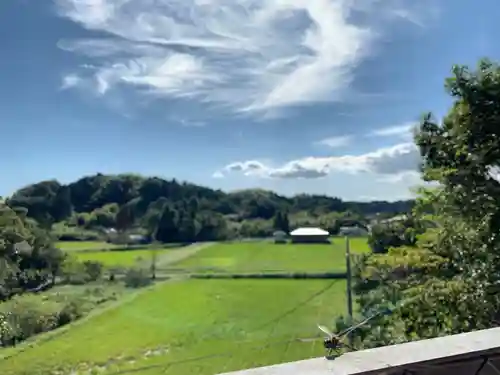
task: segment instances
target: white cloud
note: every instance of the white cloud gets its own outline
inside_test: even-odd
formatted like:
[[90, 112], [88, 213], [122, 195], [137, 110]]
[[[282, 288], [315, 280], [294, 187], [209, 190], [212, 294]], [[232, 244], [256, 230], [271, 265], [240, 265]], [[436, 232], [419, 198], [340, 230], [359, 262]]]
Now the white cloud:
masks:
[[332, 148], [337, 148], [344, 147], [350, 144], [352, 139], [352, 136], [346, 135], [345, 136], [341, 136], [326, 138], [316, 142], [316, 144], [329, 147]]
[[402, 138], [408, 140], [412, 139], [413, 135], [413, 130], [417, 123], [415, 122], [408, 122], [403, 124], [392, 126], [390, 126], [374, 130], [373, 132], [369, 133], [369, 136], [384, 137], [397, 137]]
[[365, 173], [370, 173], [388, 181], [394, 182], [407, 177], [413, 177], [417, 175], [420, 158], [418, 150], [413, 143], [403, 143], [380, 149], [369, 153], [358, 155], [349, 155], [330, 157], [308, 157], [291, 161], [280, 166], [274, 167], [256, 160], [232, 163], [216, 172], [219, 177], [230, 173], [239, 172], [246, 176], [251, 176], [281, 179], [314, 179], [324, 177], [335, 172], [340, 172], [352, 174]]
[[202, 127], [206, 126], [206, 123], [202, 121], [191, 120], [185, 119], [181, 119], [180, 122], [182, 126], [187, 127]]
[[81, 79], [78, 75], [74, 74], [69, 74], [65, 76], [64, 76], [62, 80], [61, 89], [63, 90], [71, 88], [76, 86], [80, 84], [81, 80]]
[[197, 128], [206, 126], [208, 124], [204, 121], [186, 118], [184, 117], [174, 116], [170, 116], [168, 119], [173, 122], [179, 124], [183, 127], [193, 127]]
[[255, 176], [266, 177], [270, 171], [270, 170], [266, 165], [261, 162], [254, 160], [250, 160], [248, 161], [231, 163], [227, 165], [220, 171], [216, 171], [213, 176], [219, 178], [224, 176], [228, 173], [235, 172], [239, 172], [246, 176]]
[[222, 172], [218, 171], [217, 171], [211, 176], [214, 178], [224, 178], [224, 176]]
[[[77, 23], [88, 29], [105, 33], [106, 37], [77, 40], [63, 40], [58, 43], [60, 48], [75, 53], [80, 53], [95, 59], [96, 67], [87, 72], [87, 78], [94, 80], [96, 90], [102, 94], [119, 85], [126, 85], [167, 98], [196, 98], [204, 102], [221, 105], [236, 111], [260, 112], [293, 105], [332, 100], [340, 100], [351, 82], [357, 64], [373, 50], [374, 42], [381, 33], [377, 28], [387, 24], [381, 18], [394, 22], [394, 5], [405, 19], [415, 13], [415, 9], [401, 6], [401, 0], [387, 0], [366, 7], [366, 0], [54, 0], [60, 15]], [[353, 10], [365, 13], [363, 25], [353, 23], [351, 14]]]

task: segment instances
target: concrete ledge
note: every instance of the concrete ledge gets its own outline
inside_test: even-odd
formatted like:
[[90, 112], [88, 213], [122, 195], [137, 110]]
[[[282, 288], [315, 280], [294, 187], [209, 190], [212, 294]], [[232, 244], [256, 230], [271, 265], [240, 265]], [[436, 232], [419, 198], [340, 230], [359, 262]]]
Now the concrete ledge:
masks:
[[421, 374], [474, 374], [481, 364], [487, 367], [480, 375], [486, 375], [491, 373], [499, 375], [493, 367], [500, 367], [500, 328], [495, 328], [484, 330], [476, 331], [395, 345], [347, 353], [331, 360], [324, 358], [318, 358], [228, 373], [220, 375], [333, 375], [401, 374], [404, 370], [417, 372]]

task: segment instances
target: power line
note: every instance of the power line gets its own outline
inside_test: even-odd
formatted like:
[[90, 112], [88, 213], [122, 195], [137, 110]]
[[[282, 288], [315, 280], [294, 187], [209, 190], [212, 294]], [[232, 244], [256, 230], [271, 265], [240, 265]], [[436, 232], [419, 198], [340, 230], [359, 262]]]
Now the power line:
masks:
[[[168, 368], [175, 365], [183, 364], [192, 362], [196, 362], [217, 357], [222, 357], [231, 356], [235, 354], [239, 350], [234, 350], [232, 351], [223, 351], [203, 356], [194, 357], [180, 360], [172, 361], [145, 366], [140, 367], [132, 369], [123, 370], [109, 373], [111, 375], [119, 375], [138, 372], [158, 368]], [[303, 339], [297, 338], [292, 339], [275, 341], [270, 341], [266, 344], [253, 346], [245, 349], [245, 351], [254, 350], [262, 350], [268, 347], [273, 345], [286, 344], [293, 342], [303, 342]], [[314, 337], [310, 340], [318, 340], [323, 339], [322, 337]], [[238, 341], [233, 344], [238, 344]]]
[[[293, 342], [304, 342], [304, 338], [298, 338], [276, 341], [269, 341], [269, 339], [272, 335], [277, 324], [283, 319], [327, 291], [340, 280], [334, 280], [328, 284], [328, 285], [312, 294], [306, 299], [277, 317], [253, 329], [256, 331], [269, 326], [273, 324], [273, 328], [269, 333], [266, 339], [267, 343], [246, 349], [244, 350], [258, 350], [262, 351], [268, 347], [274, 345], [285, 344], [289, 344]], [[110, 373], [113, 375], [118, 375], [130, 373], [157, 368], [170, 367], [174, 365], [200, 361], [200, 360], [204, 360], [217, 357], [232, 356], [237, 350], [229, 352], [225, 351], [204, 356], [195, 357], [182, 360], [167, 362], [138, 368]], [[311, 337], [306, 339], [312, 343], [317, 340], [322, 340], [323, 336], [317, 335]], [[230, 365], [226, 364], [225, 369]], [[239, 343], [236, 341], [235, 345]]]
[[253, 329], [256, 331], [264, 328], [277, 322], [278, 322], [287, 316], [293, 313], [310, 302], [317, 297], [321, 295], [330, 289], [335, 284], [340, 280], [336, 279], [329, 283], [323, 288], [318, 291], [311, 294], [308, 298], [294, 306], [294, 307], [286, 311], [277, 317]]

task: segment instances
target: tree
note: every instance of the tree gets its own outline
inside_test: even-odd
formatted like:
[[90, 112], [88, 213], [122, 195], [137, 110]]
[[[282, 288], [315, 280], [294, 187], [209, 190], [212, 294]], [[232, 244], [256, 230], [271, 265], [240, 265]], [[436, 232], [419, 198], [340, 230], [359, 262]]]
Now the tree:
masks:
[[50, 245], [42, 254], [42, 256], [46, 262], [45, 266], [51, 276], [52, 285], [55, 285], [56, 278], [60, 271], [65, 259], [66, 255], [63, 251]]
[[19, 217], [14, 210], [4, 203], [0, 201], [0, 300], [8, 298], [12, 295], [20, 291], [38, 287], [46, 282], [49, 273], [48, 266], [50, 257], [48, 255], [53, 247], [52, 240], [46, 231], [39, 227], [37, 223], [23, 215]]
[[171, 242], [175, 242], [179, 239], [178, 222], [178, 215], [177, 211], [172, 208], [168, 203], [164, 208], [155, 234], [155, 240], [166, 243]]
[[133, 225], [134, 221], [134, 216], [133, 211], [130, 205], [129, 204], [125, 204], [125, 205], [121, 207], [116, 215], [116, 229], [123, 232], [130, 228]]
[[198, 234], [200, 229], [198, 221], [196, 220], [196, 216], [188, 212], [184, 211], [180, 211], [178, 221], [178, 234], [180, 242], [190, 242], [195, 240]]
[[386, 255], [373, 255], [363, 261], [356, 274], [356, 291], [363, 315], [389, 301], [396, 302], [407, 301], [391, 317], [383, 317], [356, 333], [356, 340], [363, 346], [374, 346], [492, 327], [500, 316], [500, 187], [496, 171], [500, 166], [500, 67], [486, 60], [480, 62], [476, 70], [472, 71], [462, 66], [453, 67], [453, 76], [447, 80], [447, 90], [456, 101], [440, 125], [430, 114], [424, 117], [415, 139], [421, 154], [423, 175], [426, 180], [438, 183], [437, 187], [421, 189], [415, 211], [420, 218], [431, 219], [435, 227], [426, 229], [424, 234], [418, 236], [415, 246], [391, 247]]
[[277, 211], [274, 217], [273, 222], [273, 227], [275, 230], [279, 230], [285, 232], [285, 233], [289, 233], [290, 229], [290, 227], [288, 215], [285, 211]]
[[[98, 227], [111, 228], [116, 226], [116, 219], [117, 215], [120, 210], [119, 206], [115, 203], [111, 203], [103, 206], [92, 211], [86, 226], [90, 227]], [[123, 220], [125, 215], [129, 215], [129, 212], [122, 212], [120, 219]], [[125, 220], [130, 220], [130, 217], [126, 217]], [[129, 223], [124, 224], [129, 226]]]
[[71, 193], [69, 187], [62, 185], [58, 190], [55, 196], [52, 201], [51, 205], [52, 207], [51, 211], [51, 215], [56, 222], [61, 221], [70, 217], [72, 213], [73, 209], [71, 199]]
[[415, 246], [417, 239], [417, 235], [422, 234], [425, 230], [425, 226], [421, 223], [413, 215], [409, 215], [403, 219], [395, 221], [390, 221], [377, 224], [372, 227], [369, 237], [368, 242], [371, 248], [374, 253], [387, 253], [390, 247], [407, 246]]
[[228, 239], [229, 235], [229, 229], [227, 223], [223, 216], [219, 214], [215, 214], [208, 212], [200, 212], [198, 218], [200, 225], [200, 230], [197, 237], [197, 240], [202, 241], [211, 241], [224, 240]]

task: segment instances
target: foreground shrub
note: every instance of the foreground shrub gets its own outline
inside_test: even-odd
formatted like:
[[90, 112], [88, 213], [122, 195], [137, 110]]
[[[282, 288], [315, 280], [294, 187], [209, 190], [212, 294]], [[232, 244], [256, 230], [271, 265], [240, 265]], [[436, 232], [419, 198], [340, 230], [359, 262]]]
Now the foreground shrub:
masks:
[[95, 261], [85, 261], [84, 263], [83, 261], [84, 271], [90, 281], [95, 281], [100, 279], [103, 273], [103, 264], [99, 262]]
[[151, 284], [152, 282], [150, 274], [144, 269], [135, 267], [128, 270], [125, 275], [125, 286], [131, 288], [138, 288], [147, 286]]
[[103, 267], [102, 263], [95, 261], [88, 261], [82, 262], [77, 259], [73, 254], [69, 254], [65, 259], [62, 265], [60, 273], [63, 279], [64, 283], [75, 285], [82, 285], [100, 279], [103, 273]]
[[14, 345], [35, 335], [53, 330], [60, 326], [68, 323], [82, 316], [81, 309], [75, 301], [69, 301], [61, 302], [51, 301], [32, 295], [25, 295], [15, 297], [9, 301], [0, 305], [0, 323], [2, 326], [0, 329], [0, 345], [5, 347]]
[[6, 302], [0, 304], [0, 347], [13, 346], [35, 335], [53, 330], [76, 321], [86, 315], [97, 306], [106, 302], [116, 300], [118, 296], [115, 289], [110, 289], [104, 285], [96, 285], [98, 286], [82, 287], [65, 286], [55, 293], [39, 294], [27, 294], [16, 296]]

